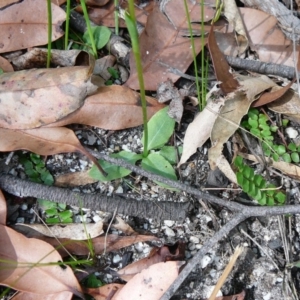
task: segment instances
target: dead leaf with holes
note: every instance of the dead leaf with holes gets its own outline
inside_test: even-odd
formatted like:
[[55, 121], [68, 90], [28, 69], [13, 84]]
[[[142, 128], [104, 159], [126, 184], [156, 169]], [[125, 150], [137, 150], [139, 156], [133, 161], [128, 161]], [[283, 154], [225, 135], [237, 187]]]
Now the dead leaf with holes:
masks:
[[135, 300], [140, 299], [147, 300], [159, 299], [169, 287], [177, 277], [179, 272], [179, 268], [184, 264], [184, 262], [178, 261], [169, 261], [167, 262], [162, 262], [152, 265], [148, 268], [137, 274], [120, 290], [119, 289], [115, 295], [115, 299], [122, 300], [127, 300], [129, 294], [131, 300]]
[[[44, 45], [48, 43], [48, 29], [47, 6], [47, 2], [41, 2], [38, 0], [26, 0], [22, 1], [16, 1], [11, 5], [4, 6], [8, 3], [0, 3], [0, 34], [1, 38], [0, 45], [0, 53], [18, 50], [36, 46]], [[64, 33], [61, 27], [66, 18], [66, 13], [58, 6], [52, 3], [52, 41], [54, 41], [61, 37]]]
[[113, 297], [118, 290], [122, 289], [124, 285], [123, 284], [111, 283], [112, 284], [107, 284], [98, 288], [84, 288], [84, 293], [91, 295], [96, 300], [101, 300], [116, 299]]
[[121, 269], [117, 273], [122, 280], [127, 281], [131, 280], [135, 275], [155, 264], [172, 260], [181, 260], [185, 257], [183, 244], [178, 244], [176, 250], [174, 248], [171, 254], [169, 247], [165, 246], [158, 249], [156, 248], [152, 249], [148, 256], [132, 263]]

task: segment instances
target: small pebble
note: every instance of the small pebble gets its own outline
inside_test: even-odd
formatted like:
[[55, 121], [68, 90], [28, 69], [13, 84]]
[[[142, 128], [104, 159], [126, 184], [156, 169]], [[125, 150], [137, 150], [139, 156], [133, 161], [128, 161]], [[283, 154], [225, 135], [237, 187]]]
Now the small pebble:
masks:
[[191, 236], [189, 240], [190, 240], [190, 242], [195, 244], [199, 244], [200, 241], [198, 237], [194, 236]]
[[116, 254], [118, 255], [114, 255], [113, 259], [113, 263], [115, 264], [119, 263], [122, 259], [120, 255]]
[[94, 215], [92, 218], [95, 223], [99, 222], [100, 220], [101, 222], [101, 219], [99, 215]]
[[171, 229], [169, 227], [165, 227], [164, 229], [164, 233], [168, 236], [170, 237], [171, 236], [175, 236], [175, 232]]
[[120, 185], [115, 192], [117, 194], [122, 194], [123, 192], [123, 187]]
[[195, 250], [195, 244], [191, 243], [188, 245], [188, 249], [191, 251]]
[[80, 164], [85, 167], [88, 165], [88, 162], [83, 160], [79, 160]]
[[20, 208], [25, 211], [26, 210], [28, 209], [28, 205], [25, 203], [23, 203]]
[[24, 223], [25, 222], [25, 218], [23, 217], [19, 217], [16, 219], [16, 223]]
[[130, 147], [129, 149], [128, 145], [122, 145], [122, 150], [129, 152], [131, 152]]
[[136, 251], [140, 253], [143, 252], [144, 246], [142, 242], [138, 242], [140, 243], [136, 243], [134, 246], [134, 247], [136, 250]]
[[172, 227], [175, 223], [175, 221], [169, 220], [164, 220], [164, 225], [169, 226], [167, 227]]
[[298, 131], [296, 130], [292, 127], [287, 127], [285, 131], [289, 138], [291, 139], [295, 139], [298, 135]]
[[142, 190], [146, 191], [148, 189], [148, 185], [144, 182], [142, 182], [141, 187], [142, 185]]
[[272, 296], [270, 292], [268, 293], [267, 294], [263, 296], [263, 300], [270, 300]]
[[202, 258], [201, 263], [201, 268], [205, 268], [211, 261], [212, 260], [210, 256], [206, 255]]

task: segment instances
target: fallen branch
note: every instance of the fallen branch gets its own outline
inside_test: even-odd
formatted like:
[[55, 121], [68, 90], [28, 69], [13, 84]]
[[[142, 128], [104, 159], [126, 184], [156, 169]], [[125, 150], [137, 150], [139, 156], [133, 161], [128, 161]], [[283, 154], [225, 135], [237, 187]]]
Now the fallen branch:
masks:
[[75, 206], [89, 208], [93, 210], [99, 210], [113, 213], [117, 207], [117, 212], [120, 214], [157, 219], [155, 220], [177, 220], [181, 222], [186, 218], [186, 215], [189, 210], [190, 202], [178, 203], [163, 201], [138, 201], [134, 199], [118, 197], [118, 196], [109, 197], [105, 195], [95, 194], [88, 194], [73, 192], [68, 189], [45, 185], [24, 180], [18, 178], [10, 175], [0, 174], [0, 188], [1, 188], [11, 194], [21, 197], [34, 197], [48, 200]]
[[226, 59], [229, 65], [235, 68], [239, 68], [240, 69], [267, 75], [281, 76], [282, 77], [291, 79], [295, 77], [295, 68], [287, 66], [281, 64], [267, 63], [260, 61], [250, 60], [229, 56], [225, 56]]

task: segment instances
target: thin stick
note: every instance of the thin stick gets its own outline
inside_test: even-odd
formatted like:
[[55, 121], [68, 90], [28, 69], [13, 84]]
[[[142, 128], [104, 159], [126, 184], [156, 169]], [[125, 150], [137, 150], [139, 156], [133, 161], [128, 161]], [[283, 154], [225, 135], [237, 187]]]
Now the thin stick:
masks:
[[243, 251], [244, 250], [243, 247], [237, 247], [235, 250], [234, 254], [232, 255], [228, 264], [223, 272], [216, 285], [210, 297], [209, 296], [209, 300], [215, 300], [215, 298], [218, 292], [221, 288], [226, 280], [235, 264], [236, 261], [240, 255]]

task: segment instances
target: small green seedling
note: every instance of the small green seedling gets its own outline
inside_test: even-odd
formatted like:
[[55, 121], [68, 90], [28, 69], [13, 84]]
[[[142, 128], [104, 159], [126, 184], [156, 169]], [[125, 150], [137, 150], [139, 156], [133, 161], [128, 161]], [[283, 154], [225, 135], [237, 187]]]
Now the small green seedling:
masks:
[[[110, 155], [115, 158], [121, 158], [133, 164], [141, 160], [141, 165], [143, 169], [156, 173], [170, 179], [177, 180], [174, 168], [172, 167], [176, 162], [176, 149], [172, 146], [165, 146], [174, 130], [175, 122], [172, 118], [168, 116], [167, 110], [168, 108], [166, 107], [155, 114], [148, 123], [149, 132], [148, 147], [152, 152], [145, 157], [141, 154], [124, 151]], [[108, 174], [105, 178], [94, 165], [88, 174], [93, 178], [103, 181], [108, 181], [124, 177], [130, 174], [132, 172], [124, 168], [109, 164], [109, 163], [99, 159], [99, 162], [103, 168]], [[143, 135], [142, 140], [144, 146], [144, 137]], [[181, 152], [182, 148], [178, 150]]]
[[111, 79], [110, 79], [105, 82], [105, 85], [111, 85], [113, 84], [115, 80], [119, 79], [120, 77], [119, 71], [112, 67], [108, 67], [107, 70], [111, 75]]
[[274, 143], [274, 133], [278, 130], [278, 126], [270, 126], [268, 122], [268, 118], [264, 114], [260, 114], [257, 109], [251, 108], [248, 113], [248, 119], [242, 122], [242, 126], [247, 129], [255, 136], [262, 140], [262, 148], [265, 155], [269, 157], [272, 157], [274, 161], [279, 161], [280, 159], [288, 163], [300, 163], [300, 158], [299, 154], [300, 150], [300, 146], [297, 147], [294, 143], [290, 143], [287, 148], [283, 145], [279, 145]]
[[99, 280], [95, 274], [90, 274], [81, 281], [81, 284], [86, 287], [89, 288], [98, 288], [104, 285], [105, 285], [100, 279]]
[[[93, 37], [94, 43], [95, 41], [95, 46], [97, 50], [101, 49], [106, 45], [110, 38], [111, 34], [111, 33], [110, 29], [104, 26], [93, 26], [95, 27], [91, 27], [91, 32]], [[93, 48], [91, 47], [93, 46], [91, 38], [90, 33], [89, 31], [86, 31], [83, 36], [83, 39], [85, 43], [90, 47], [87, 49], [86, 50], [90, 52], [92, 52], [88, 50]], [[92, 54], [94, 54], [93, 51]]]
[[33, 153], [21, 155], [19, 159], [20, 163], [23, 165], [25, 173], [29, 178], [31, 181], [39, 183], [43, 183], [47, 185], [52, 185], [54, 181], [53, 177], [47, 169], [45, 165], [45, 163], [39, 155]]
[[280, 205], [284, 204], [286, 200], [286, 195], [281, 191], [276, 189], [275, 185], [268, 184], [264, 178], [260, 175], [254, 174], [254, 170], [244, 163], [242, 157], [238, 156], [235, 158], [234, 163], [238, 170], [236, 174], [237, 178], [238, 184], [242, 187], [243, 191], [256, 200], [261, 205], [265, 205], [269, 206]]
[[42, 199], [38, 199], [39, 206], [45, 211], [45, 221], [48, 225], [49, 224], [72, 223], [73, 222], [72, 215], [73, 217], [73, 213], [71, 210], [67, 209], [67, 205], [65, 204], [52, 202], [52, 201]]

